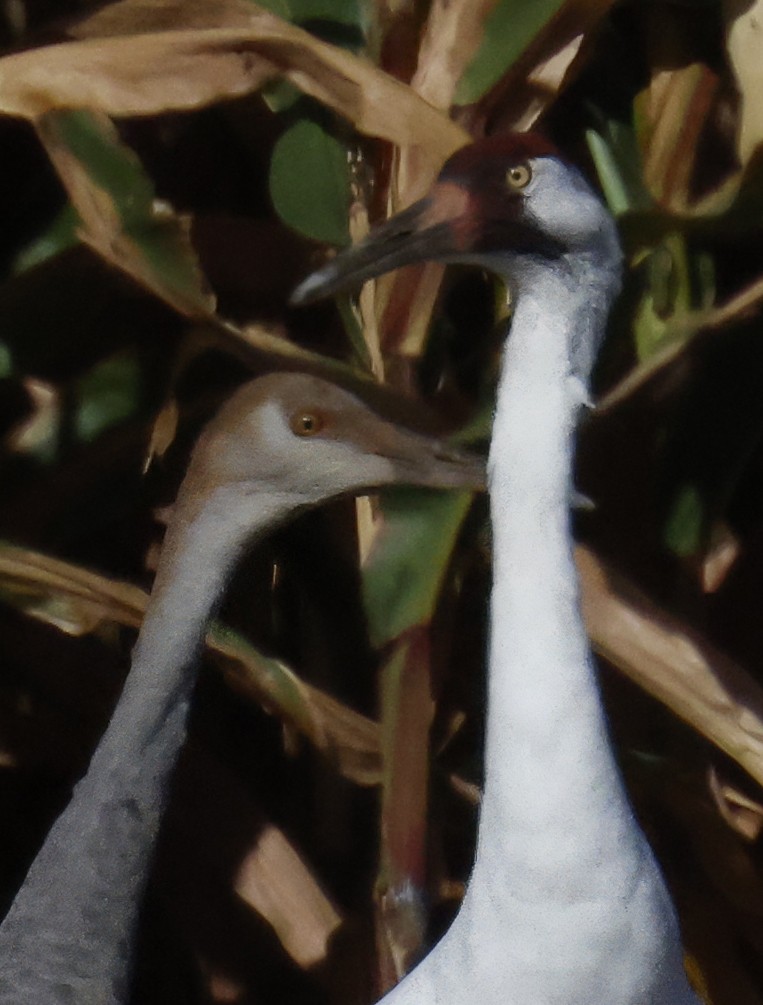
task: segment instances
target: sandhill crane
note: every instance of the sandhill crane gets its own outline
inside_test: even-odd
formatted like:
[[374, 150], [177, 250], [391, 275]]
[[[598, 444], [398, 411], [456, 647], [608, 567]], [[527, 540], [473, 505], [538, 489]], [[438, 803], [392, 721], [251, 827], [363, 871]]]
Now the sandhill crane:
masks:
[[187, 712], [196, 677], [195, 670], [207, 620], [244, 548], [299, 511], [335, 497], [393, 483], [447, 487], [479, 485], [483, 478], [479, 461], [382, 417], [351, 393], [318, 378], [299, 374], [272, 374], [245, 385], [228, 402], [198, 440], [167, 531], [153, 590], [122, 695], [86, 774], [48, 836], [0, 929], [0, 1004], [5, 1005], [122, 1005], [127, 1001], [132, 943], [143, 891], [174, 765], [185, 737]]
[[581, 617], [569, 519], [575, 424], [580, 407], [587, 403], [590, 371], [621, 281], [621, 252], [614, 222], [581, 175], [540, 136], [514, 134], [492, 137], [459, 150], [446, 164], [429, 194], [307, 279], [294, 291], [293, 302], [303, 303], [397, 267], [424, 260], [474, 263], [502, 277], [512, 294], [513, 316], [503, 357], [489, 459], [489, 491], [494, 544], [484, 788], [475, 861], [463, 904], [451, 928], [431, 953], [384, 999], [385, 1005], [683, 1005], [698, 1005], [684, 970], [678, 923], [661, 872], [631, 809], [609, 741], [592, 658]]

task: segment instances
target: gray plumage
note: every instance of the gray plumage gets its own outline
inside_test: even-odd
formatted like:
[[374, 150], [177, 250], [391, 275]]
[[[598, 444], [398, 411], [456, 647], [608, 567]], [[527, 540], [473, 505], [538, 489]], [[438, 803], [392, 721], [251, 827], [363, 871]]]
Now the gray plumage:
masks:
[[317, 378], [296, 374], [273, 374], [240, 388], [200, 437], [175, 505], [150, 600], [123, 692], [85, 777], [76, 786], [71, 801], [52, 828], [0, 929], [0, 1005], [123, 1005], [128, 999], [134, 934], [153, 849], [177, 756], [185, 738], [187, 713], [196, 678], [195, 670], [207, 620], [244, 548], [299, 511], [340, 495], [397, 482], [434, 486], [480, 486], [484, 476], [481, 462], [381, 417], [352, 394]]

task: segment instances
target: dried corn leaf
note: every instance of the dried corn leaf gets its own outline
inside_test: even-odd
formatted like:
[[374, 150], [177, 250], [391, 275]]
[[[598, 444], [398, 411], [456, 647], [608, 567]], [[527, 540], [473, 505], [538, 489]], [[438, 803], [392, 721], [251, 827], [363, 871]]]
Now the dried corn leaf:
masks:
[[659, 609], [623, 576], [615, 572], [585, 547], [577, 546], [575, 555], [581, 579], [582, 603], [587, 630], [595, 650], [736, 761], [759, 783], [763, 785], [763, 689], [749, 674], [677, 620]]
[[337, 764], [345, 776], [360, 784], [367, 785], [377, 784], [381, 775], [379, 730], [376, 723], [352, 710], [327, 694], [303, 681], [281, 661], [266, 657], [229, 629], [213, 626], [210, 636], [214, 651], [232, 662], [225, 674], [231, 686], [268, 708], [307, 738], [333, 762]]
[[79, 236], [110, 264], [125, 272], [183, 314], [204, 318], [214, 312], [216, 300], [207, 286], [190, 240], [190, 222], [154, 197], [153, 187], [136, 156], [121, 142], [111, 121], [103, 114], [79, 110], [48, 113], [36, 119], [37, 132], [82, 222]]
[[691, 337], [701, 330], [718, 330], [744, 320], [760, 311], [763, 301], [763, 279], [758, 279], [721, 305], [708, 309], [692, 311], [675, 321], [668, 333], [663, 347], [633, 369], [597, 403], [597, 413], [602, 415], [618, 406], [641, 389], [660, 372], [664, 370], [691, 348]]
[[[584, 62], [586, 48], [584, 44], [592, 35], [612, 5], [613, 0], [569, 0], [561, 4], [547, 3], [544, 11], [536, 11], [528, 3], [521, 47], [511, 49], [514, 55], [502, 63], [507, 69], [499, 79], [495, 78], [489, 92], [482, 97], [469, 115], [471, 130], [480, 130], [484, 121], [500, 122], [501, 128], [528, 129], [573, 79]], [[480, 92], [479, 87], [475, 90], [466, 78], [456, 100], [462, 103], [474, 102]]]
[[61, 403], [59, 391], [53, 385], [34, 377], [28, 377], [23, 380], [24, 387], [31, 401], [32, 409], [31, 413], [9, 431], [5, 440], [8, 449], [12, 452], [32, 454], [42, 458], [50, 456], [59, 431], [61, 419]]
[[162, 458], [175, 439], [179, 418], [179, 410], [177, 400], [172, 396], [162, 407], [154, 420], [144, 462], [143, 474], [148, 471], [155, 458]]
[[679, 820], [690, 845], [689, 859], [698, 864], [678, 886], [678, 895], [685, 908], [682, 912], [682, 923], [687, 945], [696, 958], [695, 974], [699, 975], [699, 964], [701, 960], [701, 979], [698, 985], [704, 1000], [713, 1005], [758, 1005], [760, 998], [759, 989], [746, 964], [750, 949], [759, 954], [762, 948], [763, 886], [755, 848], [733, 831], [719, 814], [713, 800], [708, 798], [706, 774], [701, 771], [666, 778], [665, 811]]
[[501, 118], [501, 124], [522, 131], [530, 130], [544, 112], [553, 102], [569, 82], [582, 59], [581, 52], [585, 37], [582, 32], [575, 35], [564, 45], [549, 54], [542, 55], [526, 76], [522, 90], [524, 97], [521, 104], [515, 95], [512, 111], [508, 120]]
[[441, 0], [433, 0], [420, 45], [417, 68], [411, 82], [413, 89], [435, 107], [446, 110], [451, 106], [459, 80], [477, 52], [483, 37], [485, 20], [490, 12], [496, 5], [497, 0]]
[[[763, 785], [763, 690], [746, 672], [675, 619], [659, 610], [623, 577], [613, 572], [587, 549], [579, 546], [576, 554], [581, 575], [584, 615], [595, 649], [739, 763], [754, 778]], [[369, 784], [379, 779], [377, 726], [291, 674], [282, 683], [280, 667], [226, 632], [222, 639], [211, 633], [211, 650], [242, 664], [242, 680], [278, 713], [303, 732], [330, 757], [338, 759], [340, 771]], [[61, 620], [61, 608], [45, 609], [44, 598], [64, 597], [70, 605], [64, 621], [76, 631], [90, 630], [94, 613], [107, 620], [138, 627], [148, 596], [134, 585], [112, 580], [30, 550], [4, 544], [0, 548], [0, 586], [7, 599], [40, 618], [55, 623]], [[359, 754], [360, 765], [353, 762], [348, 750]], [[296, 705], [292, 708], [283, 694], [291, 694]], [[299, 700], [308, 706], [299, 711]]]
[[170, 110], [189, 110], [252, 92], [270, 80], [282, 77], [352, 122], [359, 131], [401, 145], [413, 144], [429, 150], [433, 159], [442, 159], [464, 142], [461, 130], [406, 87], [365, 61], [325, 42], [250, 3], [222, 2], [210, 6], [200, 23], [196, 5], [162, 4], [161, 13], [176, 27], [172, 30], [80, 40], [18, 53], [0, 59], [0, 112], [35, 119], [56, 108], [88, 107], [112, 116], [154, 115]]
[[700, 571], [700, 580], [702, 589], [706, 593], [713, 593], [720, 589], [741, 553], [741, 542], [726, 522], [719, 521], [712, 529], [709, 547], [703, 558]]
[[[79, 26], [79, 34], [107, 34], [0, 59], [0, 111], [36, 118], [63, 106], [87, 106], [111, 115], [155, 114], [170, 109], [193, 108], [256, 89], [280, 75], [348, 119], [360, 130], [410, 149], [395, 185], [406, 203], [427, 186], [445, 158], [469, 137], [456, 125], [409, 89], [369, 64], [241, 0], [209, 5], [166, 3], [154, 7], [130, 0], [110, 7]], [[411, 289], [405, 299], [395, 296], [394, 303], [406, 305], [405, 317], [385, 315], [384, 328], [405, 334], [405, 353], [417, 354], [423, 344], [442, 269], [428, 265], [422, 289]], [[50, 152], [69, 189], [79, 180], [77, 204], [103, 213], [102, 200], [93, 198], [64, 145], [48, 140]], [[113, 249], [105, 239], [115, 229], [106, 225], [104, 234], [96, 228], [87, 238], [106, 257], [144, 282], [145, 278], [125, 250], [122, 234]], [[189, 314], [187, 303], [175, 304]]]
[[748, 841], [755, 842], [763, 829], [763, 806], [759, 800], [753, 799], [737, 787], [724, 780], [714, 765], [709, 770], [709, 787], [721, 816], [734, 831]]
[[294, 15], [295, 6], [290, 0], [260, 5], [247, 0], [160, 0], [117, 0], [69, 25], [67, 33], [74, 38], [101, 38], [175, 30], [193, 30], [226, 27], [249, 27], [253, 12], [269, 11], [283, 18]]
[[[376, 784], [380, 776], [378, 728], [376, 724], [305, 682], [281, 662], [264, 656], [234, 633], [219, 626], [210, 628], [207, 643], [212, 653], [223, 658], [226, 672], [240, 691], [267, 708], [305, 735], [346, 776], [362, 784]], [[40, 620], [75, 635], [92, 632], [104, 621], [139, 627], [148, 601], [148, 595], [136, 586], [101, 576], [66, 562], [8, 544], [0, 546], [0, 591], [6, 600]]]
[[647, 43], [651, 75], [647, 88], [636, 97], [636, 126], [643, 159], [643, 178], [652, 195], [666, 208], [675, 212], [685, 211], [689, 205], [690, 188], [701, 136], [714, 105], [719, 82], [717, 74], [697, 58], [696, 41], [686, 34], [684, 15], [678, 10], [670, 7], [656, 7], [646, 12]]
[[[375, 646], [388, 645], [380, 677], [383, 775], [379, 872], [376, 885], [376, 926], [380, 989], [388, 989], [404, 975], [422, 948], [427, 922], [422, 894], [426, 873], [427, 794], [429, 785], [430, 729], [434, 713], [431, 659], [430, 626], [459, 534], [472, 500], [470, 493], [427, 493], [411, 489], [387, 494], [378, 507], [376, 531], [363, 568], [363, 592], [370, 635]], [[427, 554], [428, 562], [421, 563], [421, 554]]]
[[[281, 830], [270, 820], [228, 764], [217, 759], [209, 749], [192, 741], [175, 777], [175, 792], [181, 794], [166, 822], [181, 861], [174, 860], [171, 867], [200, 872], [226, 891], [230, 890], [248, 907], [255, 911], [270, 924], [285, 950], [299, 966], [307, 968], [325, 959], [330, 939], [342, 920], [309, 863]], [[199, 819], [205, 820], [205, 827], [199, 827]]]
[[[370, 280], [363, 284], [357, 299], [357, 306], [353, 306], [352, 300], [339, 299], [340, 310], [346, 313], [352, 312], [345, 322], [345, 326], [353, 340], [353, 344], [357, 344], [361, 358], [367, 358], [367, 364], [376, 379], [383, 384], [385, 377], [385, 363], [381, 352], [380, 335], [375, 310], [376, 281]], [[356, 243], [366, 237], [369, 231], [368, 210], [360, 193], [355, 193], [350, 207], [349, 222], [351, 242]], [[362, 542], [362, 533], [359, 538]]]
[[[560, 5], [559, 0], [550, 0], [544, 5], [480, 0], [479, 4], [453, 3], [433, 4], [423, 37], [418, 66], [410, 85], [426, 99], [445, 110], [454, 99], [460, 103], [473, 101], [502, 74], [502, 78], [485, 100], [462, 117], [472, 136], [481, 134], [489, 117], [493, 128], [528, 130], [571, 79], [582, 60], [581, 46], [611, 5], [611, 0], [574, 0]], [[377, 310], [386, 350], [415, 360], [423, 350], [443, 271], [440, 265], [429, 263], [380, 281]], [[391, 186], [390, 211], [398, 211], [422, 195], [431, 183], [439, 163], [424, 159], [416, 148], [398, 151]], [[512, 38], [510, 47], [498, 45], [493, 22], [499, 22]]]
[[261, 324], [240, 326], [217, 317], [211, 319], [200, 336], [207, 338], [212, 346], [224, 342], [226, 350], [239, 358], [248, 365], [255, 363], [259, 368], [263, 363], [288, 370], [296, 369], [314, 374], [356, 390], [360, 395], [369, 386], [370, 380], [366, 374], [341, 361], [306, 348], [283, 336], [279, 327], [271, 328]]
[[461, 81], [457, 99], [459, 104], [470, 104], [476, 101], [492, 87], [516, 61], [542, 29], [558, 12], [565, 0], [500, 0], [487, 11], [480, 46]]
[[384, 770], [382, 788], [380, 868], [377, 880], [377, 940], [381, 985], [384, 990], [394, 985], [407, 973], [420, 952], [426, 932], [427, 920], [422, 893], [425, 886], [429, 774], [430, 731], [435, 711], [431, 679], [431, 653], [429, 625], [410, 629], [395, 645], [380, 674], [382, 713], [382, 753]]
[[[496, 0], [482, 0], [476, 5], [466, 0], [435, 0], [430, 10], [420, 47], [417, 67], [410, 86], [428, 102], [445, 112], [450, 108], [458, 81], [481, 41], [483, 17]], [[374, 324], [381, 332], [381, 341], [387, 351], [415, 359], [421, 354], [427, 335], [432, 313], [443, 275], [443, 267], [435, 263], [427, 263], [380, 278], [375, 285], [377, 296]], [[433, 159], [419, 148], [411, 146], [396, 150], [391, 173], [388, 210], [391, 215], [425, 195], [445, 158]], [[468, 142], [469, 136], [464, 132], [462, 143]]]
[[763, 0], [724, 0], [722, 6], [726, 29], [726, 48], [736, 82], [740, 100], [739, 129], [737, 140], [737, 151], [743, 165], [749, 161], [763, 139], [763, 104], [760, 97], [763, 86], [763, 62], [760, 57], [763, 46]]
[[260, 830], [255, 844], [240, 864], [234, 880], [234, 891], [273, 927], [284, 947], [299, 965], [309, 967], [321, 962], [327, 956], [329, 940], [341, 923], [341, 917], [320, 887], [300, 855], [278, 828], [271, 824]]
[[[377, 298], [376, 308], [385, 352], [399, 355], [408, 361], [408, 366], [413, 367], [421, 355], [425, 344], [433, 311], [444, 273], [444, 266], [433, 261], [419, 265], [409, 266], [376, 280]], [[408, 376], [407, 370], [402, 369], [404, 379]]]

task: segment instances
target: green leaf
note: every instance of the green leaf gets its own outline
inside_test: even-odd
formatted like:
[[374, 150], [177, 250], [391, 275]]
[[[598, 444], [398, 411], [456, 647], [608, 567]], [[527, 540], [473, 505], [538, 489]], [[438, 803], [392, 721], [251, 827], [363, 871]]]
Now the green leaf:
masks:
[[614, 119], [603, 120], [598, 130], [590, 129], [586, 131], [586, 138], [609, 209], [616, 217], [628, 211], [650, 209], [653, 201], [643, 180], [641, 156], [634, 131], [631, 126]]
[[295, 22], [316, 21], [327, 21], [360, 26], [364, 20], [364, 12], [358, 0], [290, 0], [291, 14], [291, 20]]
[[135, 154], [122, 144], [115, 133], [103, 128], [100, 120], [83, 109], [54, 114], [56, 131], [68, 150], [87, 170], [89, 177], [96, 186], [110, 195], [125, 227], [138, 224], [152, 214], [154, 194], [152, 185]]
[[692, 256], [691, 263], [693, 270], [693, 278], [696, 289], [696, 299], [697, 305], [700, 310], [710, 309], [715, 302], [717, 293], [715, 260], [709, 252], [698, 251]]
[[374, 646], [380, 647], [413, 626], [426, 623], [431, 619], [454, 548], [472, 499], [472, 493], [401, 488], [385, 492], [381, 505], [384, 523], [363, 573], [363, 594], [371, 641]]
[[73, 206], [68, 203], [56, 216], [46, 229], [17, 253], [12, 265], [12, 273], [18, 274], [36, 266], [78, 243], [77, 229], [80, 224], [80, 219]]
[[79, 216], [88, 243], [109, 262], [125, 272], [184, 314], [207, 317], [214, 309], [214, 298], [209, 291], [190, 240], [188, 220], [175, 214], [169, 206], [156, 199], [153, 185], [134, 152], [121, 141], [113, 125], [106, 117], [82, 110], [49, 113], [37, 121], [37, 129]]
[[301, 118], [288, 128], [275, 144], [270, 167], [270, 192], [274, 207], [285, 223], [300, 233], [317, 241], [338, 245], [349, 244], [348, 214], [350, 202], [350, 185], [346, 147], [321, 125], [310, 118]]
[[705, 510], [700, 493], [696, 485], [686, 484], [678, 493], [673, 504], [665, 526], [664, 539], [667, 546], [679, 557], [686, 557], [697, 553], [701, 547], [705, 523]]
[[257, 6], [261, 7], [286, 20], [292, 20], [291, 7], [289, 0], [252, 0], [252, 2], [256, 2]]
[[472, 417], [465, 425], [449, 436], [449, 442], [455, 445], [464, 446], [483, 442], [490, 439], [494, 418], [496, 393], [495, 388], [491, 386], [481, 395], [476, 409]]
[[4, 343], [0, 341], [0, 378], [5, 378], [11, 376], [13, 372], [13, 362], [11, 353], [9, 347]]
[[[366, 7], [357, 0], [288, 0], [275, 0], [268, 8], [290, 22], [304, 26], [314, 35], [325, 41], [356, 52], [363, 49], [367, 27]], [[262, 90], [262, 97], [269, 109], [275, 113], [285, 112], [294, 107], [303, 97], [302, 92], [288, 80], [278, 79], [268, 83]]]
[[370, 353], [366, 343], [358, 316], [353, 308], [348, 295], [342, 294], [336, 297], [337, 307], [350, 343], [357, 359], [357, 363], [363, 370], [370, 372], [372, 368], [372, 362]]
[[365, 21], [367, 5], [358, 0], [256, 0], [257, 5], [293, 23], [302, 23], [308, 21], [320, 21], [335, 22], [360, 26]]
[[485, 20], [483, 37], [479, 50], [460, 80], [455, 97], [455, 104], [471, 104], [484, 95], [504, 74], [524, 51], [535, 36], [563, 5], [564, 0], [500, 0]]
[[674, 338], [676, 319], [687, 315], [692, 305], [692, 286], [686, 242], [682, 235], [675, 232], [666, 235], [661, 243], [649, 252], [643, 263], [646, 273], [646, 288], [634, 315], [634, 335], [638, 359], [642, 361], [648, 359], [663, 347], [665, 340]]
[[276, 113], [285, 112], [294, 107], [302, 98], [302, 92], [288, 80], [278, 79], [269, 83], [262, 89], [261, 94], [263, 100], [271, 112]]
[[141, 373], [136, 359], [132, 356], [122, 353], [105, 360], [94, 367], [78, 382], [77, 391], [78, 400], [74, 417], [74, 429], [78, 438], [86, 442], [92, 441], [102, 432], [136, 412], [141, 403]]

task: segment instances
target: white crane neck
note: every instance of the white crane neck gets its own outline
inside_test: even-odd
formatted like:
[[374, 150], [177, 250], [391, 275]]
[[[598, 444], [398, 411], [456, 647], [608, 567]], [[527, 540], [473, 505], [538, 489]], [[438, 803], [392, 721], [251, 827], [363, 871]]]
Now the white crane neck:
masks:
[[494, 542], [494, 582], [491, 603], [490, 667], [486, 749], [486, 774], [481, 833], [491, 835], [488, 848], [503, 834], [499, 855], [504, 863], [514, 858], [512, 883], [526, 886], [525, 893], [541, 898], [549, 895], [534, 867], [541, 847], [567, 847], [570, 841], [579, 841], [579, 878], [567, 869], [565, 881], [571, 894], [576, 883], [594, 882], [584, 851], [586, 839], [600, 856], [600, 832], [604, 819], [612, 836], [612, 854], [621, 859], [623, 841], [634, 825], [609, 742], [592, 661], [580, 613], [578, 583], [572, 555], [569, 504], [576, 419], [587, 390], [588, 370], [602, 333], [591, 329], [592, 316], [604, 325], [611, 291], [539, 271], [531, 285], [520, 290], [503, 360], [489, 461], [490, 502]]
[[673, 909], [657, 865], [629, 807], [611, 750], [580, 610], [568, 514], [575, 422], [590, 366], [616, 284], [615, 270], [598, 272], [599, 282], [547, 265], [523, 272], [504, 356], [490, 453], [489, 482], [494, 544], [494, 585], [492, 590], [485, 781], [475, 863], [459, 913], [440, 943], [384, 1000], [384, 1005], [470, 1005], [476, 1000], [485, 1005], [698, 1005], [683, 973], [681, 945]]
[[681, 944], [673, 908], [649, 846], [632, 815], [609, 744], [594, 668], [581, 617], [568, 514], [575, 422], [612, 298], [618, 287], [619, 256], [613, 224], [602, 212], [601, 247], [570, 262], [511, 261], [506, 270], [516, 284], [515, 311], [504, 355], [489, 461], [489, 485], [494, 544], [494, 583], [492, 592], [485, 781], [475, 863], [460, 912], [436, 948], [384, 999], [384, 1005], [508, 1005], [699, 1005], [683, 972]]

